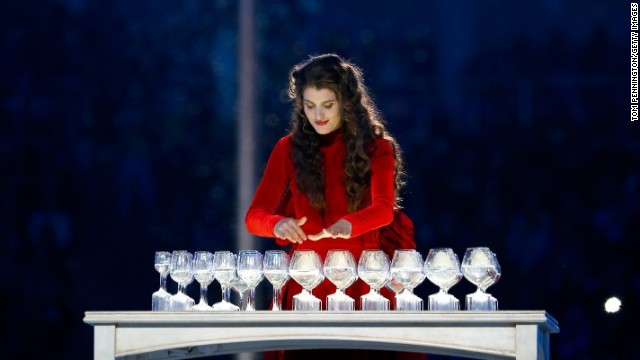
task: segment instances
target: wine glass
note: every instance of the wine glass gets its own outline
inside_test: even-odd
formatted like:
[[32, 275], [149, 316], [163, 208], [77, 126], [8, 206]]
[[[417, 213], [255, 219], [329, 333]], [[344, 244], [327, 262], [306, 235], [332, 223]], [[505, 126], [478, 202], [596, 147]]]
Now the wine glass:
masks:
[[193, 267], [194, 279], [200, 284], [200, 299], [198, 304], [193, 307], [193, 310], [200, 311], [209, 311], [214, 309], [208, 304], [207, 293], [208, 286], [213, 282], [214, 277], [213, 254], [207, 251], [198, 251], [194, 254]]
[[303, 289], [300, 293], [293, 296], [294, 308], [295, 311], [319, 311], [321, 308], [321, 300], [312, 294], [313, 289], [324, 280], [324, 276], [322, 272], [322, 262], [318, 254], [312, 250], [296, 250], [292, 257], [289, 268], [289, 274], [295, 281], [301, 285]]
[[364, 311], [370, 310], [375, 311], [388, 311], [390, 306], [389, 300], [380, 294], [380, 289], [388, 283], [390, 279], [390, 262], [388, 256], [381, 250], [364, 250], [361, 255], [358, 264], [358, 275], [364, 282], [370, 286], [370, 292], [361, 296], [361, 309]]
[[247, 291], [249, 288], [246, 282], [244, 281], [238, 276], [236, 271], [234, 275], [233, 279], [230, 284], [232, 290], [238, 295], [239, 299], [239, 306], [241, 311], [246, 311], [248, 304], [247, 298], [248, 299]]
[[263, 272], [263, 256], [259, 251], [253, 250], [241, 250], [238, 255], [237, 264], [237, 276], [247, 284], [249, 295], [247, 298], [247, 304], [246, 311], [255, 311], [255, 287], [261, 282], [264, 277]]
[[415, 250], [408, 249], [395, 250], [391, 265], [391, 273], [392, 277], [402, 284], [404, 288], [400, 293], [396, 295], [396, 310], [405, 311], [419, 311], [423, 310], [423, 300], [413, 293], [413, 289], [422, 283], [426, 277], [423, 266], [423, 260], [421, 254]]
[[187, 311], [191, 310], [195, 302], [194, 300], [185, 293], [187, 285], [193, 281], [193, 255], [187, 251], [181, 250], [173, 252], [171, 259], [170, 275], [173, 280], [178, 283], [178, 292], [170, 297], [170, 311]]
[[358, 278], [356, 271], [356, 263], [354, 257], [348, 250], [329, 250], [325, 259], [323, 270], [325, 277], [329, 279], [336, 287], [336, 292], [327, 296], [327, 310], [332, 311], [353, 311], [355, 307], [355, 300], [345, 293], [345, 289], [352, 285]]
[[427, 278], [433, 283], [439, 287], [439, 292], [435, 294], [430, 295], [428, 299], [428, 310], [444, 311], [459, 310], [459, 300], [452, 295], [448, 294], [448, 290], [462, 279], [462, 273], [460, 267], [460, 263], [458, 258], [451, 248], [436, 248], [430, 249], [424, 264], [424, 268]]
[[222, 294], [222, 300], [213, 305], [213, 310], [218, 311], [238, 311], [239, 307], [233, 304], [229, 301], [230, 297], [230, 287], [236, 271], [236, 255], [229, 251], [216, 251], [214, 254], [214, 276], [221, 286]]
[[289, 256], [285, 251], [279, 250], [266, 250], [263, 262], [263, 274], [272, 285], [273, 289], [272, 311], [278, 311], [282, 310], [282, 288], [289, 279]]
[[166, 287], [166, 280], [169, 273], [171, 262], [171, 253], [166, 251], [156, 251], [154, 262], [155, 269], [160, 275], [160, 286], [158, 290], [152, 294], [152, 311], [169, 311], [170, 294], [168, 293]]
[[501, 268], [494, 253], [487, 247], [473, 247], [467, 249], [463, 258], [462, 267], [462, 271], [465, 278], [472, 283], [477, 286], [476, 292], [467, 295], [465, 299], [466, 310], [486, 310], [490, 311], [498, 309], [498, 300], [486, 292], [487, 288], [499, 280], [501, 273]]

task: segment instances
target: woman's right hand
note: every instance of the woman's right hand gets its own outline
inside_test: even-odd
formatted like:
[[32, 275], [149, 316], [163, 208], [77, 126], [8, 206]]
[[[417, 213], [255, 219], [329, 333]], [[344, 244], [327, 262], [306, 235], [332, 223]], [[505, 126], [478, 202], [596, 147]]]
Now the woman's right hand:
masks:
[[274, 230], [274, 235], [279, 238], [283, 239], [287, 239], [293, 243], [301, 243], [308, 239], [301, 227], [307, 220], [306, 216], [299, 219], [289, 218], [285, 218], [281, 220], [275, 225]]

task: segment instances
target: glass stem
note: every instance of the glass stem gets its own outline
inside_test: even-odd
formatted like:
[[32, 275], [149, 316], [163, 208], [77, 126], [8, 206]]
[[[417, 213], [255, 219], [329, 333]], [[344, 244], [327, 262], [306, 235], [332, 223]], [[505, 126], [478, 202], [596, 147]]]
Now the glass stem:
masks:
[[246, 307], [245, 311], [246, 310], [252, 311], [255, 310], [254, 304], [255, 290], [254, 288], [247, 290]]
[[280, 311], [281, 309], [281, 288], [275, 288], [274, 286], [273, 291], [273, 299], [272, 310], [275, 311]]
[[203, 304], [208, 305], [207, 294], [207, 287], [202, 285], [201, 284], [200, 291], [200, 303]]
[[240, 308], [240, 310], [246, 310], [246, 299], [245, 295], [246, 291], [242, 292], [238, 292]]
[[166, 284], [167, 274], [162, 274], [160, 277], [160, 288], [165, 291], [166, 291]]
[[229, 286], [223, 286], [222, 289], [223, 302], [229, 302], [230, 294], [230, 290]]
[[304, 288], [303, 288], [301, 292], [301, 295], [305, 297], [309, 297], [313, 294], [310, 291]]

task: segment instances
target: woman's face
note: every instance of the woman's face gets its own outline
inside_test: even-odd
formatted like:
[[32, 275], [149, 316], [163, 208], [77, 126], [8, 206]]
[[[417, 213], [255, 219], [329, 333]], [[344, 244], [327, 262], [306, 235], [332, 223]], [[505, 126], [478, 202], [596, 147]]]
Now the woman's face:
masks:
[[308, 120], [318, 134], [322, 135], [330, 133], [342, 126], [342, 121], [340, 109], [340, 105], [338, 101], [335, 93], [331, 90], [324, 88], [319, 89], [315, 87], [310, 86], [303, 89], [303, 105], [305, 114]]

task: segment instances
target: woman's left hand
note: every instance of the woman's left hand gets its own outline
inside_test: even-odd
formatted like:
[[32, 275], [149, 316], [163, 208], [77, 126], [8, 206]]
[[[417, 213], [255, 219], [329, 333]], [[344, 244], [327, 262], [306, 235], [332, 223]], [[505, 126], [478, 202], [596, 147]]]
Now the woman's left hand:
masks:
[[307, 238], [309, 240], [316, 241], [325, 238], [343, 238], [348, 239], [351, 235], [352, 226], [350, 222], [346, 220], [343, 219], [339, 220], [329, 227], [324, 229], [320, 233], [313, 235], [308, 235]]

